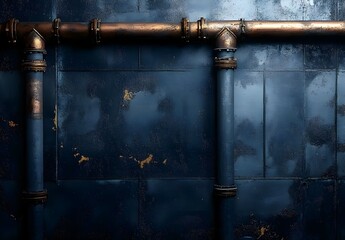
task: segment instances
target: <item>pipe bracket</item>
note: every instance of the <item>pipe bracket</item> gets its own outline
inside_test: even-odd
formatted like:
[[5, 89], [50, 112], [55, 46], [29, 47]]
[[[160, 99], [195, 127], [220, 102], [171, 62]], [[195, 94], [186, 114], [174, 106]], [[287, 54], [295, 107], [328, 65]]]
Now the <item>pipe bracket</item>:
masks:
[[54, 18], [53, 25], [53, 31], [56, 43], [59, 44], [60, 42], [60, 28], [61, 20], [60, 18], [56, 18], [55, 20]]
[[28, 192], [24, 191], [22, 193], [22, 199], [27, 202], [34, 205], [38, 204], [42, 204], [46, 203], [48, 194], [47, 195], [47, 190], [43, 190], [43, 191], [32, 192]]
[[199, 39], [205, 39], [208, 37], [205, 35], [206, 23], [206, 19], [202, 17], [201, 16], [200, 20], [197, 21], [197, 35]]
[[93, 34], [94, 42], [97, 44], [99, 44], [101, 40], [101, 33], [100, 35], [101, 27], [101, 20], [96, 18], [90, 21], [90, 33]]
[[237, 59], [232, 57], [230, 58], [221, 58], [215, 57], [214, 61], [214, 65], [216, 68], [223, 69], [236, 69], [237, 67]]
[[181, 38], [187, 42], [189, 42], [190, 36], [190, 23], [188, 19], [186, 18], [182, 18], [181, 23]]
[[13, 44], [15, 44], [17, 41], [17, 23], [20, 21], [16, 20], [18, 19], [12, 18], [6, 22], [5, 29], [6, 36], [8, 43]]
[[242, 18], [240, 20], [240, 36], [243, 37], [245, 36], [246, 32], [246, 27], [245, 20], [246, 19]]
[[223, 197], [235, 197], [237, 193], [237, 187], [233, 185], [234, 186], [227, 186], [219, 185], [215, 184], [214, 187], [214, 192], [216, 196]]

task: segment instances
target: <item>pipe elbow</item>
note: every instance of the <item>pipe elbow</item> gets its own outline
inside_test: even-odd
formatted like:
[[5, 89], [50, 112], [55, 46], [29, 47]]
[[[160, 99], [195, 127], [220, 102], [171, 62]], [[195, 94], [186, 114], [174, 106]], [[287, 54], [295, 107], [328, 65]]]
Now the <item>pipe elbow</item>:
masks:
[[25, 39], [24, 44], [24, 48], [26, 52], [37, 52], [46, 53], [45, 48], [45, 41], [42, 35], [41, 35], [34, 27], [30, 33], [29, 33]]

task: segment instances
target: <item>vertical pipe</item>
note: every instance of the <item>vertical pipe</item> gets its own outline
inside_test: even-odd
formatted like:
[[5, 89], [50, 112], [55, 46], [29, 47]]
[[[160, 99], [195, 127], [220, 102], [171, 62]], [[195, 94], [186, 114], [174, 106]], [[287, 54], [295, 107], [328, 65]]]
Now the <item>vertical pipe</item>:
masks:
[[43, 73], [47, 67], [43, 55], [45, 52], [45, 43], [43, 38], [34, 28], [28, 35], [25, 40], [24, 49], [24, 59], [22, 63], [22, 69], [24, 73], [26, 88], [26, 167], [24, 188], [23, 195], [27, 209], [26, 230], [26, 234], [25, 238], [31, 240], [43, 240], [43, 205], [47, 197], [47, 193], [43, 185], [43, 110]]
[[215, 64], [217, 77], [216, 82], [216, 102], [217, 146], [216, 183], [214, 186], [214, 190], [217, 197], [216, 202], [216, 210], [218, 234], [217, 239], [221, 240], [225, 239], [229, 240], [234, 239], [234, 203], [235, 199], [233, 198], [236, 194], [236, 189], [234, 181], [234, 70], [236, 67], [236, 60], [234, 57], [234, 53], [236, 50], [236, 36], [229, 29], [225, 28], [217, 35], [215, 52], [216, 50]]

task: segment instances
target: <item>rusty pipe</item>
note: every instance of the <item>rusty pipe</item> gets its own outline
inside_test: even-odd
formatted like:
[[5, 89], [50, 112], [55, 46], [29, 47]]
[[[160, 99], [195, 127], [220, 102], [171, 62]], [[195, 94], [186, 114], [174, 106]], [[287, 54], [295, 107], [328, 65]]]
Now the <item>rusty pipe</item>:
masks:
[[104, 41], [108, 42], [120, 40], [137, 40], [137, 38], [158, 40], [167, 39], [174, 40], [183, 38], [188, 41], [214, 39], [223, 28], [227, 28], [238, 37], [244, 36], [249, 39], [265, 37], [281, 38], [292, 37], [321, 37], [330, 36], [345, 37], [345, 21], [246, 21], [242, 20], [218, 21], [207, 21], [203, 18], [195, 22], [190, 22], [185, 18], [179, 23], [127, 23], [123, 22], [115, 23], [103, 23], [99, 20], [94, 19], [89, 22], [62, 22], [58, 18], [51, 22], [22, 23], [12, 19], [5, 23], [0, 24], [0, 38], [10, 42], [15, 42], [24, 38], [32, 29], [36, 29], [44, 38], [48, 42], [69, 42], [85, 40], [89, 38], [98, 42]]

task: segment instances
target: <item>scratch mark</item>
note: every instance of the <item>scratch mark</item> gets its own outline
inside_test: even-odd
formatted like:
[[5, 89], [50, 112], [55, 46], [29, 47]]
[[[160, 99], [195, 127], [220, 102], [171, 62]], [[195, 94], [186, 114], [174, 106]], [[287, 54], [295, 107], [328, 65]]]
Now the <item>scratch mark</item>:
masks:
[[52, 130], [56, 131], [57, 129], [57, 104], [55, 104], [54, 115], [53, 121], [54, 127], [53, 125]]
[[150, 155], [145, 159], [141, 161], [138, 161], [138, 163], [140, 166], [140, 168], [145, 168], [143, 167], [147, 164], [150, 164], [153, 160], [153, 156], [152, 154], [148, 154]]
[[86, 162], [90, 160], [90, 158], [86, 156], [82, 155], [81, 156], [81, 157], [78, 162], [80, 164], [84, 162]]
[[166, 165], [167, 163], [167, 159], [164, 159], [163, 164]]
[[129, 101], [133, 99], [134, 97], [134, 93], [129, 91], [126, 89], [124, 91], [123, 100], [125, 101]]

